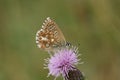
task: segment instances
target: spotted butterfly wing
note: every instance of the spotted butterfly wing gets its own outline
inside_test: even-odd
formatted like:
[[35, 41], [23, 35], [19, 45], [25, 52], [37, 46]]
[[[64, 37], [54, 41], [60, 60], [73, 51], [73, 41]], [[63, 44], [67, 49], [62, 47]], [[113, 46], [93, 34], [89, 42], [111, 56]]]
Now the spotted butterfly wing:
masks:
[[61, 46], [66, 44], [66, 41], [63, 34], [56, 23], [52, 20], [51, 21], [50, 17], [48, 17], [43, 24], [41, 29], [37, 31], [39, 32], [36, 33], [36, 42], [38, 47], [44, 50], [51, 51], [55, 49], [56, 47]]

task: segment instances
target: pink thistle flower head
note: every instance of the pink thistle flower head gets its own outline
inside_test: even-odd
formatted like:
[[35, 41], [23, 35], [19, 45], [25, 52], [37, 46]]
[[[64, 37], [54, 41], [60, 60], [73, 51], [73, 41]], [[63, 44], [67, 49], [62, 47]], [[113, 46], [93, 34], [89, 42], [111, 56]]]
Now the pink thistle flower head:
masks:
[[74, 47], [69, 48], [67, 47], [60, 49], [59, 50], [55, 52], [55, 54], [51, 56], [51, 57], [47, 59], [46, 64], [47, 62], [47, 67], [49, 70], [48, 76], [49, 75], [51, 75], [56, 77], [56, 78], [61, 75], [64, 77], [67, 75], [69, 74], [67, 73], [71, 70], [74, 70], [75, 66], [79, 63], [77, 62], [81, 59], [78, 59], [79, 54], [78, 56], [77, 52], [78, 54], [78, 48]]

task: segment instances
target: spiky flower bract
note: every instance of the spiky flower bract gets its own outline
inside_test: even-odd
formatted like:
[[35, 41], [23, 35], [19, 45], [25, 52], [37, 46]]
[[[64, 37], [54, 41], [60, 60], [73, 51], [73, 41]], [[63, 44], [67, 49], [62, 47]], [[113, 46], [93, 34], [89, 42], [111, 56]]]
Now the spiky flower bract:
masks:
[[69, 74], [65, 76], [64, 79], [67, 80], [85, 80], [85, 78], [83, 72], [82, 73], [79, 69], [75, 68], [74, 70], [71, 70], [67, 73]]
[[53, 54], [55, 55], [49, 56], [51, 57], [47, 59], [46, 64], [47, 62], [47, 67], [49, 70], [49, 74], [47, 75], [51, 75], [57, 77], [61, 75], [64, 77], [67, 75], [69, 74], [67, 73], [71, 70], [74, 70], [75, 66], [79, 63], [77, 62], [81, 59], [78, 59], [78, 55], [79, 57], [78, 52], [78, 48], [74, 47], [69, 47], [71, 48], [65, 47], [61, 49], [59, 49]]

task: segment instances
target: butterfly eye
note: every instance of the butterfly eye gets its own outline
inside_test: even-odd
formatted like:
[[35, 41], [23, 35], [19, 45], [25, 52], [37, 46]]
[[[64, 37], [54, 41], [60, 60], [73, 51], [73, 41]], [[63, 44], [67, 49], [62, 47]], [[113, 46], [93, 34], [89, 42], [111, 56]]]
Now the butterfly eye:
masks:
[[71, 46], [71, 43], [67, 42], [66, 41], [66, 46]]

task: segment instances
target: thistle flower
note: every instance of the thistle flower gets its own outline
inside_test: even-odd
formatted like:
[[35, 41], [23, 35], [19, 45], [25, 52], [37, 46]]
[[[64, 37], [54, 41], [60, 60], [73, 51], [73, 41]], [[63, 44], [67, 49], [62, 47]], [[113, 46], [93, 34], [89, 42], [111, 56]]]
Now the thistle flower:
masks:
[[62, 75], [64, 79], [67, 75], [68, 77], [68, 72], [71, 71], [73, 71], [74, 70], [76, 65], [79, 63], [80, 59], [78, 59], [78, 55], [79, 57], [78, 52], [78, 48], [74, 47], [69, 48], [67, 47], [60, 49], [55, 52], [55, 54], [50, 56], [50, 58], [46, 59], [46, 61], [47, 65], [46, 65], [49, 70], [48, 77], [50, 75], [55, 76], [55, 80], [58, 76]]

